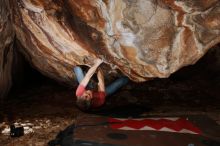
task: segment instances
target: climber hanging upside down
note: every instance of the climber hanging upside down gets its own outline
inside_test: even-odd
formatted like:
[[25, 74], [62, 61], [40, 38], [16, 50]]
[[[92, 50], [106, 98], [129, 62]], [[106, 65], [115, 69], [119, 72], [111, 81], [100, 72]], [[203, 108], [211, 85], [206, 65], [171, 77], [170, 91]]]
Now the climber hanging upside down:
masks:
[[[104, 104], [106, 96], [112, 95], [114, 93], [121, 87], [125, 85], [130, 80], [126, 77], [122, 77], [118, 79], [111, 84], [105, 88], [104, 76], [103, 75], [102, 71], [99, 67], [100, 63], [101, 65], [103, 61], [99, 59], [97, 59], [94, 64], [88, 71], [84, 77], [84, 75], [82, 70], [81, 67], [78, 66], [74, 67], [74, 71], [78, 82], [79, 82], [79, 85], [76, 91], [77, 100], [77, 104], [79, 108], [83, 110], [87, 110], [91, 108], [96, 108], [101, 106]], [[91, 78], [95, 73], [98, 68], [97, 75], [98, 83], [98, 88], [96, 92], [94, 89], [94, 87], [90, 87], [93, 85], [91, 84], [89, 84], [89, 82]]]

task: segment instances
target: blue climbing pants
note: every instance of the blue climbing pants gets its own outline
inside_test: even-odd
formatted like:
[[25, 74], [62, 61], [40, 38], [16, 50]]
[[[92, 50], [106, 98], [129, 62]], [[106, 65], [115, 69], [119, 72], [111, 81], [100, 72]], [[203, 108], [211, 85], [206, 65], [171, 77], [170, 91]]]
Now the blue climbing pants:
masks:
[[[121, 77], [117, 79], [112, 83], [106, 87], [106, 91], [105, 91], [107, 96], [114, 94], [115, 92], [123, 86], [127, 84], [129, 80], [129, 78], [125, 76], [124, 76], [122, 77]], [[79, 83], [83, 80], [84, 76], [84, 74], [81, 68], [82, 67], [76, 66], [73, 70], [76, 76], [78, 83]]]

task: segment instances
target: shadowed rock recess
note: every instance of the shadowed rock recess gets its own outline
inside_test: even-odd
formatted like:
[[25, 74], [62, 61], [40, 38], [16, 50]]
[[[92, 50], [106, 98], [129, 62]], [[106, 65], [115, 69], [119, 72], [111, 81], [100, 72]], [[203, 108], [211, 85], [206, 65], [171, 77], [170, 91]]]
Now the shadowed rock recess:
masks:
[[13, 43], [14, 35], [12, 27], [11, 18], [11, 11], [9, 5], [9, 1], [5, 0], [0, 0], [0, 98], [6, 96], [8, 92], [10, 89], [12, 82], [12, 78], [11, 74], [12, 70], [13, 54]]
[[[71, 68], [76, 65], [82, 65], [91, 66], [92, 62], [95, 58], [102, 58], [106, 64], [103, 67], [106, 76], [110, 76], [117, 75], [121, 72], [132, 80], [138, 82], [146, 81], [153, 78], [166, 78], [173, 73], [182, 67], [193, 64], [199, 59], [213, 46], [220, 42], [220, 0], [202, 0], [198, 1], [192, 0], [10, 0], [10, 5], [13, 16], [13, 26], [16, 37], [22, 46], [20, 50], [32, 65], [43, 74], [60, 82], [64, 82], [72, 85], [75, 78]], [[0, 53], [7, 49], [10, 41], [4, 36], [8, 33], [12, 35], [11, 28], [7, 31], [1, 27], [9, 27], [6, 14], [0, 9], [0, 37], [2, 42], [0, 48]], [[8, 5], [8, 0], [0, 0], [1, 9], [5, 9], [2, 5]], [[3, 72], [9, 72], [11, 71], [3, 68]], [[5, 65], [10, 67], [10, 64]]]

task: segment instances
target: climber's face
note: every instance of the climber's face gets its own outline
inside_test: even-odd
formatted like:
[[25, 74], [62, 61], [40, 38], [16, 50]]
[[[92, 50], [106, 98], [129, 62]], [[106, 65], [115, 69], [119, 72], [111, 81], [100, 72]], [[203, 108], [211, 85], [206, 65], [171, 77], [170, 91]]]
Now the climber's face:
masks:
[[87, 90], [83, 93], [82, 98], [84, 98], [84, 100], [91, 100], [93, 96], [92, 95], [92, 91], [91, 90]]

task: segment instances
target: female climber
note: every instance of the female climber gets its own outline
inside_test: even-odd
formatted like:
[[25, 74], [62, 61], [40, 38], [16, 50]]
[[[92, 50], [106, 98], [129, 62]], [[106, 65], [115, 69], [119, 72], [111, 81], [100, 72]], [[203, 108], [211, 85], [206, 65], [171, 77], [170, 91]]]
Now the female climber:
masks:
[[[105, 88], [104, 76], [100, 68], [98, 70], [99, 65], [102, 64], [103, 61], [100, 59], [96, 59], [94, 62], [94, 64], [88, 71], [84, 77], [84, 75], [82, 70], [81, 67], [78, 66], [74, 67], [74, 71], [78, 82], [79, 82], [79, 85], [76, 91], [77, 102], [76, 102], [78, 107], [83, 110], [87, 110], [91, 108], [95, 108], [99, 107], [103, 105], [105, 101], [105, 97], [110, 95], [114, 93], [121, 87], [125, 85], [130, 80], [126, 77], [122, 77], [118, 79], [111, 84]], [[98, 82], [98, 89], [99, 90], [95, 91], [93, 86], [89, 82], [91, 78], [95, 73], [98, 68], [97, 76]], [[87, 86], [88, 84], [88, 88]]]

